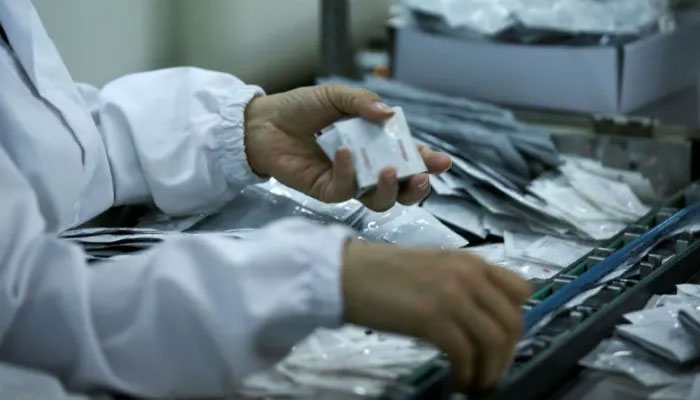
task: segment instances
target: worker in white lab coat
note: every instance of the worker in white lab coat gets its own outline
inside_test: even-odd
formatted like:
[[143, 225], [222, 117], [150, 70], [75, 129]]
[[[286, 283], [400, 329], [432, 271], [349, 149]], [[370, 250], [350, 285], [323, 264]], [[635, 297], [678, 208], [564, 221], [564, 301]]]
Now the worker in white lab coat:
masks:
[[[250, 241], [236, 241], [216, 235], [176, 235], [152, 249], [136, 255], [87, 266], [81, 248], [57, 238], [57, 233], [87, 221], [115, 205], [151, 202], [168, 214], [179, 215], [213, 210], [232, 199], [243, 187], [269, 176], [324, 201], [343, 201], [354, 195], [354, 174], [348, 150], [340, 150], [331, 163], [315, 145], [313, 133], [346, 114], [358, 114], [378, 121], [392, 114], [371, 92], [339, 86], [318, 86], [270, 96], [230, 75], [193, 68], [179, 68], [131, 75], [110, 83], [101, 90], [74, 84], [29, 0], [1, 0], [0, 5], [0, 153], [0, 362], [0, 391], [4, 381], [2, 372], [17, 366], [51, 374], [70, 390], [106, 389], [146, 397], [218, 396], [233, 392], [240, 379], [280, 358], [294, 343], [316, 327], [351, 322], [430, 339], [447, 352], [454, 364], [457, 382], [466, 387], [493, 384], [508, 363], [520, 328], [519, 307], [527, 295], [528, 284], [504, 269], [492, 267], [465, 252], [411, 249], [352, 241], [346, 227], [320, 226], [301, 220], [285, 220], [261, 230]], [[386, 209], [396, 201], [411, 205], [430, 191], [426, 175], [415, 176], [400, 190], [393, 168], [381, 174], [378, 189], [362, 199], [372, 209]], [[431, 173], [449, 168], [447, 156], [421, 149]]]

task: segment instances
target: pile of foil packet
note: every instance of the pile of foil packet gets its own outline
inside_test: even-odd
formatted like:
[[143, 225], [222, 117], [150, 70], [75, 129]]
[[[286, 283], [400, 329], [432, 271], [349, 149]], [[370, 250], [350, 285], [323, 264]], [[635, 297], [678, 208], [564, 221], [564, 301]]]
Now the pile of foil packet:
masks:
[[604, 341], [580, 361], [581, 366], [607, 373], [625, 375], [636, 381], [652, 393], [649, 399], [660, 400], [679, 400], [700, 398], [700, 285], [688, 284], [679, 284], [674, 295], [656, 295], [651, 298], [644, 309], [623, 315], [627, 323], [616, 326], [615, 337]]
[[655, 32], [669, 32], [675, 28], [673, 9], [677, 2], [664, 0], [454, 0], [404, 0], [395, 7], [395, 13], [403, 24], [412, 24], [426, 31], [461, 37], [522, 43], [549, 43], [571, 45], [607, 45], [627, 42]]

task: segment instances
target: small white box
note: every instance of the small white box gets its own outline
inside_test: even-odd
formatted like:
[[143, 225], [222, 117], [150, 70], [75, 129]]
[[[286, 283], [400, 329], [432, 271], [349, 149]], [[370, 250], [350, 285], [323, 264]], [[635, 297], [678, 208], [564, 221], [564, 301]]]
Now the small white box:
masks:
[[350, 118], [339, 121], [324, 129], [317, 139], [319, 145], [332, 161], [338, 148], [345, 146], [351, 151], [358, 187], [362, 193], [376, 186], [380, 171], [387, 167], [395, 167], [399, 181], [420, 173], [426, 172], [427, 168], [414, 142], [401, 107], [394, 107], [395, 115], [381, 123], [372, 122], [359, 117]]

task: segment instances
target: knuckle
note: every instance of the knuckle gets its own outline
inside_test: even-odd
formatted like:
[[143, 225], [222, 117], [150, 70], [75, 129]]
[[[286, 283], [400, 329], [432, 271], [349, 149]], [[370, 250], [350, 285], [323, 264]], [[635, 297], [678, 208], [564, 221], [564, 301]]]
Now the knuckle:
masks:
[[348, 88], [344, 85], [340, 84], [321, 84], [320, 89], [323, 94], [329, 102], [342, 110], [346, 109], [348, 100], [345, 94]]
[[340, 92], [344, 89], [344, 85], [332, 83], [321, 84], [321, 89], [327, 92], [328, 93], [336, 93]]
[[484, 260], [479, 257], [473, 257], [470, 261], [470, 268], [473, 272], [477, 274], [482, 275], [486, 274], [488, 266]]
[[493, 349], [504, 350], [508, 342], [508, 338], [505, 333], [499, 330], [494, 330], [488, 337], [487, 342], [487, 346]]
[[440, 303], [443, 310], [448, 311], [453, 309], [463, 303], [464, 295], [464, 290], [453, 280], [442, 283], [439, 294], [440, 298]]
[[340, 92], [341, 90], [340, 85], [336, 84], [323, 84], [319, 86], [319, 90], [324, 94], [331, 100], [335, 100], [337, 96]]
[[442, 322], [441, 306], [436, 298], [428, 298], [422, 305], [418, 310], [418, 314], [421, 315], [426, 322], [437, 324]]
[[421, 336], [430, 342], [436, 345], [444, 351], [447, 352], [447, 344], [442, 342], [442, 331], [444, 324], [439, 312], [434, 312], [434, 307], [428, 307], [429, 311], [424, 315]]
[[377, 100], [381, 97], [380, 96], [374, 92], [366, 89], [358, 89], [358, 97], [368, 98], [369, 99]]

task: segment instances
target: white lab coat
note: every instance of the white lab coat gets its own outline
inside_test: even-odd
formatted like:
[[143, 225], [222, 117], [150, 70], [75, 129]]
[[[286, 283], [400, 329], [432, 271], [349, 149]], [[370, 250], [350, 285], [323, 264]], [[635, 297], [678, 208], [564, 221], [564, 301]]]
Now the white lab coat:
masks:
[[178, 215], [212, 210], [227, 202], [246, 185], [259, 181], [247, 164], [243, 140], [243, 112], [249, 100], [262, 92], [230, 75], [191, 68], [178, 68], [127, 76], [105, 86], [102, 90], [75, 86], [29, 0], [1, 0], [0, 21], [10, 42], [0, 44], [0, 361], [53, 373], [71, 390], [107, 388], [141, 396], [216, 396], [232, 392], [240, 378], [276, 360], [315, 326], [339, 324], [342, 310], [339, 279], [342, 248], [349, 232], [343, 227], [321, 227], [297, 219], [281, 222], [262, 230], [249, 241], [241, 242], [214, 235], [177, 236], [142, 254], [88, 266], [81, 248], [56, 238], [59, 232], [86, 221], [115, 205], [151, 201], [166, 213]]

